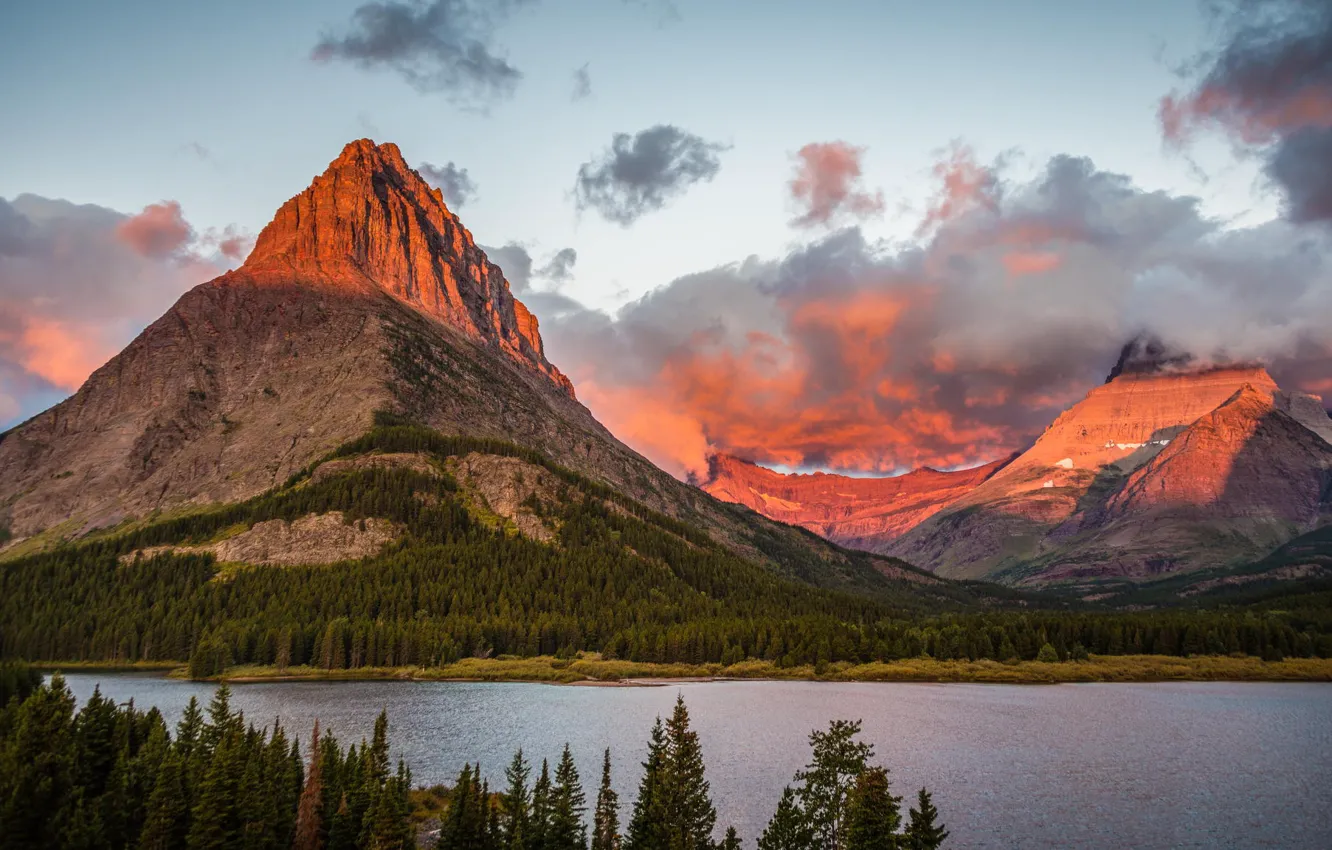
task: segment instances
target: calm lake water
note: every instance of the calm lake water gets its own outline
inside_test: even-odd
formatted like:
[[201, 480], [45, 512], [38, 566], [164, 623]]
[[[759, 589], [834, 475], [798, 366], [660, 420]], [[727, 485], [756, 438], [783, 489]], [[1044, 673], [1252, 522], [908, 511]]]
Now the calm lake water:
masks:
[[[749, 682], [688, 684], [640, 688], [589, 688], [523, 684], [327, 682], [234, 685], [235, 704], [257, 724], [278, 717], [305, 740], [316, 716], [344, 742], [367, 735], [380, 708], [389, 710], [393, 754], [407, 757], [418, 783], [451, 782], [464, 762], [479, 759], [494, 788], [515, 748], [554, 761], [569, 741], [591, 799], [599, 776], [602, 748], [609, 746], [626, 822], [652, 722], [683, 693], [701, 738], [720, 825], [734, 824], [751, 848], [792, 774], [808, 760], [807, 734], [837, 718], [859, 719], [901, 795], [928, 786], [952, 835], [949, 847], [1229, 847], [1332, 848], [1332, 684], [1187, 683], [1035, 686]], [[107, 696], [158, 707], [173, 725], [192, 694], [207, 702], [212, 687], [138, 674], [72, 674], [66, 679], [81, 701], [99, 684]]]

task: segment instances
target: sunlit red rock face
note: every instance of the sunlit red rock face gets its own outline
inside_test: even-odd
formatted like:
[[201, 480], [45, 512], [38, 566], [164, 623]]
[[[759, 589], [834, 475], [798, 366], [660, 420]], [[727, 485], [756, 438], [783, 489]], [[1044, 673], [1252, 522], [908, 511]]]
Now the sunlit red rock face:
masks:
[[708, 478], [702, 488], [719, 499], [742, 504], [771, 518], [805, 528], [840, 544], [880, 552], [903, 533], [960, 499], [1003, 467], [1007, 459], [968, 470], [944, 472], [926, 468], [890, 478], [860, 478], [824, 473], [784, 475], [730, 456], [719, 455], [711, 458]]
[[960, 473], [919, 472], [890, 479], [853, 479], [836, 476], [786, 476], [731, 461], [720, 463], [707, 489], [719, 497], [743, 503], [771, 517], [798, 524], [837, 541], [895, 555], [948, 576], [996, 579], [1012, 583], [1043, 583], [1113, 576], [1139, 578], [1251, 559], [1328, 520], [1332, 490], [1332, 423], [1317, 396], [1283, 392], [1262, 368], [1233, 368], [1190, 372], [1124, 372], [1093, 391], [1057, 419], [1029, 449], [1011, 461]]
[[502, 272], [475, 243], [470, 233], [445, 205], [440, 190], [429, 186], [404, 160], [396, 145], [361, 140], [351, 143], [306, 190], [286, 202], [260, 234], [250, 256], [238, 273], [258, 281], [317, 280], [320, 285], [385, 291], [406, 304], [504, 352], [521, 363], [545, 375], [572, 395], [572, 384], [545, 357], [536, 318], [513, 296]]

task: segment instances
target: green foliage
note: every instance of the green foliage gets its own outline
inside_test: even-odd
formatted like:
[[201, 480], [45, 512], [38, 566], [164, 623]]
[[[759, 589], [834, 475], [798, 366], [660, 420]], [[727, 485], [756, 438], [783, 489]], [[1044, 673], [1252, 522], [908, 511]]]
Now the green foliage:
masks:
[[918, 794], [916, 807], [912, 808], [909, 813], [910, 820], [907, 827], [903, 844], [905, 850], [935, 850], [941, 846], [949, 834], [942, 823], [938, 823], [938, 811], [934, 806], [930, 795], [923, 787]]
[[[279, 850], [292, 846], [303, 772], [295, 748], [279, 725], [259, 731], [232, 709], [225, 686], [216, 693], [205, 716], [193, 700], [172, 739], [159, 712], [117, 705], [96, 691], [77, 714], [69, 690], [59, 675], [33, 691], [22, 703], [12, 702], [0, 717], [0, 830], [5, 848], [74, 848], [135, 847], [153, 850], [172, 848], [247, 848]], [[405, 784], [392, 789], [405, 801]], [[383, 795], [384, 782], [371, 791]], [[406, 846], [368, 843], [362, 846]], [[407, 833], [395, 823], [399, 837]]]
[[619, 833], [618, 796], [611, 784], [611, 761], [609, 748], [604, 752], [602, 777], [594, 811], [592, 836], [590, 850], [618, 850], [620, 839]]
[[13, 699], [24, 701], [42, 682], [41, 674], [31, 666], [21, 661], [0, 661], [0, 708], [4, 707]]
[[1038, 652], [1036, 660], [1043, 663], [1056, 663], [1060, 661], [1059, 653], [1053, 645], [1049, 643], [1044, 643]]
[[902, 798], [891, 795], [887, 771], [877, 767], [864, 769], [857, 778], [849, 796], [847, 812], [845, 846], [848, 850], [881, 850], [899, 845], [897, 833], [901, 824], [900, 803]]
[[552, 796], [550, 820], [544, 844], [545, 850], [585, 850], [587, 843], [583, 816], [586, 810], [586, 800], [570, 750], [566, 743], [556, 770]]
[[644, 774], [625, 844], [626, 850], [712, 850], [711, 835], [716, 822], [716, 812], [711, 800], [709, 785], [704, 774], [705, 768], [697, 735], [690, 727], [688, 711], [682, 697], [678, 697], [670, 719], [663, 725], [659, 719], [653, 727]]
[[873, 755], [873, 746], [855, 739], [861, 730], [861, 723], [838, 720], [832, 722], [826, 732], [813, 731], [809, 738], [814, 757], [806, 768], [796, 774], [801, 810], [810, 828], [816, 847], [833, 849], [845, 846], [845, 826], [850, 792], [858, 777], [865, 772]]
[[784, 789], [773, 817], [758, 841], [758, 850], [807, 850], [814, 845], [812, 831], [808, 822], [799, 806], [795, 790], [788, 786]]

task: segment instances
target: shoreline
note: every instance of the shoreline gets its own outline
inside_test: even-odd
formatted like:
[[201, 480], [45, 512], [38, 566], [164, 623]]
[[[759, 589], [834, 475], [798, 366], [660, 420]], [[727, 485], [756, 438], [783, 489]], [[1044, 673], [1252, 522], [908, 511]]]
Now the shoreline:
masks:
[[[1252, 657], [1212, 656], [1093, 656], [1087, 661], [1050, 662], [942, 661], [926, 658], [859, 664], [844, 662], [826, 665], [821, 671], [811, 665], [783, 668], [766, 661], [748, 661], [726, 666], [719, 664], [663, 664], [605, 660], [590, 654], [578, 659], [564, 660], [547, 656], [517, 659], [466, 659], [441, 667], [388, 667], [333, 670], [304, 666], [280, 670], [271, 666], [238, 666], [199, 681], [247, 684], [314, 681], [498, 682], [597, 687], [656, 687], [687, 683], [770, 681], [1013, 684], [1135, 683], [1182, 681], [1213, 682], [1332, 682], [1332, 659], [1290, 659], [1274, 662]], [[188, 681], [188, 666], [181, 662], [44, 662], [33, 665], [44, 671], [131, 673], [158, 673]]]

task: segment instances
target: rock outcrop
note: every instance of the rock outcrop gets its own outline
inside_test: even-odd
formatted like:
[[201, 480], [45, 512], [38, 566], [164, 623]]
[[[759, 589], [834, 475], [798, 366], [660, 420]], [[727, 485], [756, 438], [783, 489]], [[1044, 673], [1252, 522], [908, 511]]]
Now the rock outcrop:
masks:
[[883, 549], [895, 539], [973, 490], [1007, 464], [1008, 459], [965, 470], [943, 472], [927, 468], [888, 478], [866, 477], [862, 478], [822, 473], [784, 475], [731, 456], [719, 455], [711, 458], [708, 478], [701, 487], [719, 499], [742, 504], [766, 516], [812, 531], [844, 546], [874, 551]]

